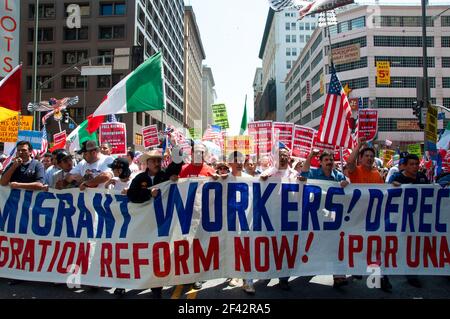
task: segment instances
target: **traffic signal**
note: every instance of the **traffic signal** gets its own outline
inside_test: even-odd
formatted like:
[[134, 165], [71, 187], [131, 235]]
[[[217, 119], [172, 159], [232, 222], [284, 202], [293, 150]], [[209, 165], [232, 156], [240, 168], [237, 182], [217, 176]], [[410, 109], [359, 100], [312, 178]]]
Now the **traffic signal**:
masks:
[[69, 122], [69, 112], [66, 110], [62, 112], [63, 117], [62, 119], [64, 123], [68, 124]]
[[423, 103], [422, 101], [415, 100], [414, 102], [413, 100], [412, 110], [413, 108], [413, 113], [417, 118], [419, 122], [419, 126], [422, 130], [424, 127], [424, 125], [422, 119], [422, 113], [421, 111]]

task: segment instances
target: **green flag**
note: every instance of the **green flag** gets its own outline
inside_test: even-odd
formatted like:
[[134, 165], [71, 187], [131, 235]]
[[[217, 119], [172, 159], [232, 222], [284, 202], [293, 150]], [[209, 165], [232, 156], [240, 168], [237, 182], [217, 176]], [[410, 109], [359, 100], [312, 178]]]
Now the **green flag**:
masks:
[[246, 104], [247, 100], [247, 96], [246, 94], [245, 100], [244, 111], [243, 116], [241, 122], [240, 131], [239, 135], [243, 135], [244, 133], [247, 129], [247, 109]]
[[144, 62], [112, 88], [94, 113], [94, 116], [113, 114], [118, 114], [134, 112], [139, 112], [153, 110], [163, 110], [165, 105], [164, 85], [163, 76], [163, 62], [161, 52], [158, 52]]

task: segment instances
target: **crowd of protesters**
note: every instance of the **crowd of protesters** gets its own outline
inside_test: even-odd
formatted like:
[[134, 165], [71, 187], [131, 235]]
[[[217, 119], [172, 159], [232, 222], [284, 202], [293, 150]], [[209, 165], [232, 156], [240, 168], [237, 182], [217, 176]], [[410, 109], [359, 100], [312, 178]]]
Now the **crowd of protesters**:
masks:
[[[333, 153], [323, 152], [313, 149], [306, 159], [294, 158], [286, 147], [280, 146], [276, 156], [265, 155], [259, 158], [244, 155], [236, 151], [224, 156], [221, 160], [208, 156], [208, 148], [200, 141], [191, 141], [191, 156], [187, 157], [177, 150], [184, 161], [166, 161], [172, 154], [156, 149], [144, 153], [136, 152], [129, 148], [126, 156], [111, 156], [111, 145], [104, 143], [100, 146], [94, 141], [86, 141], [74, 157], [63, 148], [44, 154], [40, 160], [32, 158], [32, 145], [26, 141], [18, 141], [16, 157], [12, 159], [6, 167], [0, 166], [1, 179], [0, 185], [15, 188], [48, 191], [52, 188], [59, 189], [78, 188], [82, 191], [91, 188], [116, 190], [129, 197], [130, 202], [141, 203], [159, 195], [158, 184], [170, 180], [175, 183], [179, 178], [202, 177], [216, 179], [233, 179], [245, 177], [257, 177], [263, 180], [273, 177], [295, 179], [301, 182], [312, 180], [325, 180], [338, 182], [342, 188], [349, 184], [366, 183], [378, 184], [387, 183], [397, 186], [404, 184], [430, 184], [429, 180], [424, 173], [417, 155], [401, 152], [398, 164], [389, 169], [383, 166], [383, 162], [375, 157], [376, 151], [360, 139], [344, 165], [337, 165]], [[255, 290], [252, 278], [243, 279], [242, 289], [249, 294], [254, 294]], [[334, 287], [338, 288], [349, 283], [345, 275], [333, 275]], [[435, 180], [442, 186], [447, 188], [450, 184], [450, 172], [445, 172]], [[392, 288], [387, 276], [381, 278], [381, 289], [390, 292]], [[407, 276], [408, 283], [416, 287], [421, 287], [419, 279], [415, 276]], [[289, 290], [289, 278], [279, 278], [279, 288]], [[240, 278], [228, 278], [228, 285], [239, 286]], [[151, 289], [156, 298], [161, 298], [162, 287]], [[192, 283], [194, 289], [201, 289], [203, 282]], [[125, 289], [117, 288], [114, 293], [121, 295], [125, 294]], [[0, 156], [0, 165], [5, 161], [6, 156]], [[311, 167], [312, 160], [316, 160], [316, 168]], [[352, 276], [359, 279], [363, 276]]]

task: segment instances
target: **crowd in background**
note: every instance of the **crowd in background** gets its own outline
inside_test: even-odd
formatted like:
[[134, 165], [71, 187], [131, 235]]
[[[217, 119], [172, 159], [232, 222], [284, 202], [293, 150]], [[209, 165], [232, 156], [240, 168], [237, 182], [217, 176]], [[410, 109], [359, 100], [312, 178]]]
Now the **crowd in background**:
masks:
[[[88, 188], [112, 189], [128, 196], [130, 201], [140, 203], [158, 196], [160, 192], [157, 185], [168, 180], [175, 182], [180, 178], [203, 177], [215, 179], [234, 179], [242, 177], [257, 177], [264, 181], [270, 178], [287, 178], [301, 182], [312, 180], [325, 180], [337, 182], [342, 188], [351, 183], [376, 184], [388, 183], [397, 186], [404, 184], [427, 184], [434, 182], [428, 179], [417, 155], [404, 152], [400, 154], [399, 162], [389, 169], [383, 166], [383, 161], [375, 157], [375, 150], [366, 144], [363, 140], [359, 140], [344, 164], [335, 162], [334, 154], [313, 149], [306, 159], [292, 157], [289, 149], [283, 146], [279, 147], [275, 156], [268, 154], [260, 157], [246, 156], [236, 150], [219, 159], [209, 156], [207, 147], [200, 141], [190, 141], [191, 149], [190, 155], [183, 154], [181, 149], [174, 148], [163, 152], [159, 148], [143, 153], [128, 149], [126, 156], [111, 156], [111, 145], [104, 143], [99, 146], [96, 141], [87, 141], [83, 143], [81, 149], [73, 156], [63, 148], [43, 155], [40, 159], [32, 157], [32, 145], [25, 141], [18, 142], [16, 155], [5, 167], [1, 166], [0, 185], [21, 189], [48, 191], [53, 188], [57, 189], [78, 188], [82, 191]], [[443, 187], [450, 186], [450, 173], [445, 171], [435, 180]], [[334, 288], [349, 284], [345, 275], [334, 275]], [[252, 279], [243, 279], [243, 289], [250, 294], [254, 294], [255, 290]], [[391, 291], [392, 287], [386, 275], [382, 277], [381, 288], [386, 291]], [[416, 287], [421, 287], [419, 279], [415, 276], [407, 276], [408, 283]], [[279, 287], [289, 291], [289, 278], [280, 278]], [[237, 286], [241, 280], [237, 278], [228, 278], [229, 286]], [[154, 295], [160, 297], [162, 288], [152, 288]], [[203, 282], [193, 283], [194, 289], [201, 289]], [[115, 292], [121, 296], [126, 290], [118, 288]], [[5, 162], [5, 156], [1, 156], [1, 163]]]

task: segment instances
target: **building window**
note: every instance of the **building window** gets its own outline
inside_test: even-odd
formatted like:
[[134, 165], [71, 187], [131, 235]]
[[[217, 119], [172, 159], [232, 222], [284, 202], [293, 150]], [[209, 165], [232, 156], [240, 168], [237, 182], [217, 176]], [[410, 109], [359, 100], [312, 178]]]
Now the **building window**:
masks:
[[87, 58], [88, 56], [88, 51], [86, 50], [83, 50], [79, 51], [63, 51], [63, 64], [69, 64], [67, 65], [75, 64]]
[[111, 75], [103, 75], [97, 76], [97, 88], [104, 89], [108, 89], [120, 82], [122, 75], [120, 74], [113, 74]]
[[75, 122], [80, 123], [84, 120], [85, 116], [84, 111], [84, 109], [80, 107], [71, 107], [69, 108], [68, 109], [70, 118], [72, 118]]
[[311, 87], [313, 87], [318, 81], [319, 83], [320, 78], [323, 73], [323, 71], [321, 68], [313, 77], [311, 80]]
[[296, 43], [296, 38], [297, 36], [296, 35], [292, 35], [291, 37], [291, 41], [292, 43]]
[[443, 77], [442, 80], [442, 87], [445, 88], [450, 88], [450, 77]]
[[135, 139], [134, 144], [137, 145], [143, 145], [143, 138], [142, 134], [136, 133], [135, 134]]
[[[26, 89], [28, 90], [32, 90], [33, 82], [33, 77], [31, 76], [27, 76], [26, 81]], [[43, 83], [51, 78], [51, 76], [37, 76], [37, 86], [39, 90], [39, 83]], [[45, 85], [46, 86], [42, 86], [42, 89], [45, 90], [52, 89], [52, 82], [50, 82]]]
[[296, 30], [296, 23], [294, 22], [292, 22], [291, 25], [292, 30]]
[[364, 78], [359, 78], [342, 81], [341, 82], [343, 87], [345, 87], [346, 84], [348, 84], [350, 88], [354, 89], [367, 88], [368, 86], [368, 77], [362, 77]]
[[292, 48], [292, 56], [297, 56], [297, 48]]
[[366, 47], [367, 45], [367, 38], [365, 37], [359, 37], [361, 38], [357, 38], [333, 44], [332, 43], [332, 47], [333, 49], [347, 46], [353, 44], [360, 44], [360, 47]]
[[443, 106], [444, 106], [448, 108], [450, 107], [450, 98], [443, 98]]
[[[422, 47], [422, 37], [418, 36], [374, 36], [374, 46], [385, 47]], [[434, 47], [434, 37], [427, 37], [427, 47]]]
[[291, 39], [290, 35], [286, 35], [286, 43], [290, 43], [290, 39]]
[[101, 3], [100, 6], [100, 16], [106, 16], [121, 15], [125, 15], [126, 11], [126, 7], [125, 3], [122, 2], [118, 3]]
[[136, 122], [137, 124], [142, 126], [142, 117], [143, 113], [141, 112], [137, 112], [136, 115]]
[[[39, 28], [38, 31], [38, 41], [40, 42], [44, 42], [53, 41], [53, 28]], [[34, 40], [34, 28], [29, 28], [28, 31], [28, 40], [29, 42], [33, 42]]]
[[290, 29], [290, 23], [288, 22], [286, 23], [285, 24], [285, 30], [289, 31]]
[[80, 29], [74, 28], [75, 29], [64, 28], [64, 40], [68, 41], [87, 40], [88, 40], [88, 28], [87, 26], [85, 27], [81, 27]]
[[450, 68], [450, 57], [442, 57], [442, 67], [445, 68]]
[[[415, 67], [422, 67], [423, 65], [423, 57], [416, 57], [396, 56], [376, 56], [374, 66], [376, 66], [376, 62], [379, 61], [389, 61], [391, 67], [408, 67], [406, 68]], [[431, 68], [431, 67], [435, 67], [435, 57], [428, 57], [427, 62], [428, 60], [427, 66]]]
[[291, 69], [292, 65], [292, 61], [288, 60], [287, 62], [286, 60], [286, 67], [287, 69]]
[[365, 27], [365, 17], [363, 16], [358, 18], [350, 20], [350, 29], [353, 30], [363, 28]]
[[299, 29], [300, 31], [304, 30], [304, 23], [299, 23]]
[[376, 102], [377, 108], [387, 108], [391, 109], [404, 108], [411, 108], [413, 104], [413, 102], [417, 99], [413, 98], [398, 98], [382, 97], [378, 97], [377, 99], [376, 97]]
[[[90, 4], [88, 3], [74, 3], [78, 5], [79, 5], [80, 9], [80, 14], [83, 18], [84, 17], [90, 16]], [[67, 3], [65, 4], [64, 5], [64, 16], [66, 17], [68, 16], [67, 7], [72, 3]]]
[[299, 41], [300, 43], [304, 43], [305, 42], [305, 38], [304, 35], [300, 35], [299, 37]]
[[[39, 4], [39, 19], [54, 19], [56, 16], [55, 8], [54, 4]], [[35, 16], [35, 4], [29, 4], [29, 18], [34, 20]]]
[[[389, 85], [378, 85], [377, 83], [376, 87], [382, 87], [401, 88], [416, 88], [417, 84], [416, 85], [417, 78], [415, 77], [391, 77], [391, 84]], [[436, 84], [435, 77], [429, 77], [429, 82], [430, 88], [435, 88]]]
[[105, 64], [111, 64], [113, 63], [113, 59], [112, 55], [114, 55], [114, 51], [110, 49], [106, 49], [108, 50], [98, 50], [98, 56], [104, 56], [108, 55], [110, 57], [100, 58], [99, 57], [98, 62], [99, 64], [103, 64], [103, 59]]
[[144, 112], [145, 116], [145, 126], [147, 126], [151, 125], [151, 118], [149, 114], [145, 113]]
[[125, 36], [125, 26], [123, 25], [119, 25], [115, 26], [100, 26], [99, 29], [99, 39], [105, 40], [116, 39], [123, 39]]
[[305, 40], [307, 43], [309, 41], [311, 36], [310, 35], [306, 35]]
[[286, 56], [291, 56], [291, 48], [286, 48]]
[[[53, 64], [53, 52], [38, 52], [37, 57], [37, 65], [40, 66], [49, 66]], [[28, 65], [33, 65], [34, 52], [28, 52]]]
[[[313, 111], [312, 116], [313, 119], [317, 118], [321, 116], [323, 112], [323, 105]], [[313, 94], [313, 102], [320, 98], [320, 89]]]
[[443, 36], [441, 39], [441, 46], [444, 47], [450, 47], [450, 36]]
[[310, 23], [305, 23], [305, 30], [310, 30]]
[[362, 68], [366, 68], [368, 64], [367, 61], [367, 57], [361, 57], [359, 61], [352, 62], [341, 64], [335, 66], [337, 72], [340, 72], [352, 70]]
[[441, 16], [441, 26], [444, 27], [449, 27], [450, 25], [450, 16]]
[[84, 86], [87, 86], [86, 76], [76, 75], [66, 75], [62, 76], [62, 88], [65, 89], [82, 89], [86, 87]]
[[315, 51], [322, 41], [322, 34], [320, 33], [312, 45], [310, 51], [311, 54]]

